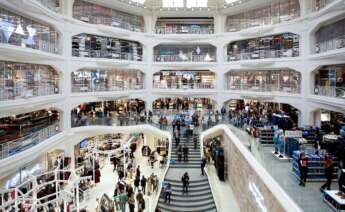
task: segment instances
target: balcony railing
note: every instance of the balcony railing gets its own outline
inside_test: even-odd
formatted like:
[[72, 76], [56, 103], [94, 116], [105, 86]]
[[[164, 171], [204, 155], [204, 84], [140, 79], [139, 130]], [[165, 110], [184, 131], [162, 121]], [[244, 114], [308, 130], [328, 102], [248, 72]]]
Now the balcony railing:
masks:
[[326, 52], [332, 50], [338, 49], [345, 48], [345, 35], [343, 35], [338, 37], [337, 37], [333, 39], [322, 42], [317, 43], [315, 47], [315, 53], [319, 53]]
[[41, 96], [46, 96], [50, 95], [59, 94], [59, 88], [52, 86], [32, 86], [31, 89], [23, 89], [22, 86], [16, 86], [14, 87], [3, 87], [0, 91], [0, 101], [4, 101], [22, 99], [26, 99]]
[[9, 157], [25, 150], [40, 143], [41, 142], [61, 132], [60, 124], [61, 123], [57, 122], [49, 126], [38, 131], [32, 133], [24, 137], [15, 140], [0, 144], [0, 159], [3, 159]]
[[314, 93], [316, 95], [331, 97], [341, 98], [345, 98], [345, 87], [326, 86], [315, 86]]
[[180, 90], [189, 89], [213, 89], [215, 88], [214, 84], [198, 83], [182, 83], [174, 82], [161, 84], [160, 82], [155, 82], [153, 86], [154, 86], [155, 89], [182, 89]]
[[80, 50], [73, 49], [72, 52], [73, 56], [76, 57], [80, 57], [99, 58], [114, 59], [118, 60], [131, 61], [142, 61], [142, 56], [131, 53], [111, 53], [110, 51], [104, 50]]
[[88, 85], [73, 84], [72, 87], [72, 91], [73, 93], [84, 92], [100, 92], [119, 91], [138, 90], [142, 90], [144, 87], [143, 83], [139, 83], [141, 84], [131, 84], [127, 86], [123, 86], [117, 85], [119, 86], [111, 85], [97, 85], [94, 87], [92, 87]]
[[248, 52], [233, 54], [228, 55], [227, 58], [228, 61], [232, 61], [249, 60], [263, 59], [272, 58], [278, 58], [295, 57], [299, 56], [299, 52], [291, 49], [292, 50], [263, 50], [255, 52]]
[[106, 17], [87, 15], [88, 16], [84, 15], [80, 18], [81, 21], [92, 24], [97, 24], [109, 26], [113, 27], [127, 30], [135, 32], [144, 32], [144, 28], [143, 26], [139, 26], [128, 23], [129, 22], [119, 20], [114, 17]]
[[45, 7], [57, 13], [60, 13], [60, 0], [35, 0], [41, 4]]
[[264, 83], [262, 84], [232, 84], [227, 86], [227, 89], [230, 90], [237, 90], [244, 91], [242, 90], [257, 92], [276, 92], [295, 93], [300, 93], [300, 87], [296, 87], [295, 84], [286, 84], [278, 86], [277, 84], [268, 84]]
[[320, 10], [328, 5], [334, 1], [335, 0], [312, 0], [312, 12], [315, 12]]
[[191, 26], [175, 27], [156, 26], [155, 31], [156, 34], [212, 34], [214, 33], [214, 29], [213, 26], [204, 26], [196, 27], [192, 25]]
[[216, 62], [216, 56], [214, 55], [210, 55], [206, 54], [204, 55], [194, 55], [190, 56], [184, 55], [185, 56], [177, 55], [154, 55], [154, 60], [157, 62]]

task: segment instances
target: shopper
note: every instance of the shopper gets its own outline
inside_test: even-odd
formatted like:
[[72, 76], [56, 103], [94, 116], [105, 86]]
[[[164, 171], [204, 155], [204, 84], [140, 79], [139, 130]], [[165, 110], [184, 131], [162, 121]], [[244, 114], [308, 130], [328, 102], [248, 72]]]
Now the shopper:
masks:
[[95, 172], [95, 184], [99, 183], [100, 181], [101, 173], [99, 169], [96, 169]]
[[206, 165], [206, 159], [207, 158], [203, 157], [201, 163], [201, 175], [204, 175], [204, 169]]
[[141, 189], [145, 195], [146, 188], [146, 184], [147, 180], [143, 174], [141, 181], [140, 180], [141, 188]]
[[167, 183], [165, 190], [165, 201], [163, 202], [167, 203], [166, 202], [170, 203], [171, 199], [172, 190], [171, 189], [171, 184], [169, 183]]
[[138, 212], [143, 212], [145, 208], [145, 203], [143, 194], [140, 192], [136, 195], [136, 197], [138, 208]]
[[129, 206], [129, 210], [130, 212], [134, 212], [135, 210], [134, 211], [135, 207], [135, 198], [134, 193], [131, 193], [131, 195], [129, 195], [128, 202]]
[[308, 168], [308, 161], [307, 157], [306, 157], [304, 152], [301, 152], [299, 158], [298, 162], [300, 174], [300, 181], [299, 185], [301, 186], [305, 186], [307, 176]]
[[326, 187], [327, 190], [330, 190], [333, 177], [334, 169], [334, 163], [331, 155], [326, 155], [325, 158], [325, 162], [324, 167], [325, 165], [325, 171], [326, 183], [321, 186], [320, 190], [323, 191], [324, 191]]
[[139, 190], [140, 179], [137, 175], [134, 181], [134, 190], [135, 192], [138, 188]]
[[183, 150], [183, 156], [184, 162], [188, 161], [188, 157], [189, 149], [184, 143]]
[[188, 193], [189, 181], [190, 179], [188, 173], [189, 172], [185, 172], [181, 179], [183, 187], [182, 194], [186, 193], [187, 195]]
[[193, 139], [194, 145], [194, 149], [197, 149], [198, 139], [195, 135]]
[[138, 164], [136, 171], [136, 177], [139, 177], [140, 179], [140, 174], [141, 174], [140, 170], [140, 166]]
[[182, 148], [180, 145], [177, 150], [178, 160], [180, 162], [182, 158]]

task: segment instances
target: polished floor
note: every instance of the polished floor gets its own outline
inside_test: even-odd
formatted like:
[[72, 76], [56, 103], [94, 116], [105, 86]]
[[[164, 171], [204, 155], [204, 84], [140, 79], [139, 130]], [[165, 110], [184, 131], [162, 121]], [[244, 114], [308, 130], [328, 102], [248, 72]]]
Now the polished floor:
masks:
[[[298, 185], [298, 181], [296, 177], [292, 174], [291, 162], [287, 161], [281, 161], [274, 157], [272, 153], [273, 147], [271, 146], [267, 146], [265, 147], [259, 146], [257, 140], [251, 137], [245, 132], [234, 127], [230, 126], [232, 130], [245, 144], [249, 145], [249, 141], [251, 144], [251, 152], [255, 157], [287, 193], [301, 208], [305, 212], [329, 212], [333, 210], [324, 203], [321, 193], [319, 189], [323, 183], [317, 182], [307, 182], [306, 187], [302, 187]], [[337, 183], [333, 182], [332, 186], [335, 190], [337, 187]]]

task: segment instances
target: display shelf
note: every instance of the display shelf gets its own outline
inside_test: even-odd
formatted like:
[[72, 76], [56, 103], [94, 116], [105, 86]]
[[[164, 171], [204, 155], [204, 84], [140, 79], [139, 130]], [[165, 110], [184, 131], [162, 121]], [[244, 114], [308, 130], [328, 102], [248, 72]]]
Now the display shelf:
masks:
[[[307, 181], [310, 182], [319, 182], [326, 181], [325, 174], [325, 170], [324, 166], [325, 160], [325, 156], [323, 155], [319, 155], [308, 153], [306, 153], [306, 157], [308, 158], [308, 163]], [[299, 169], [298, 162], [300, 151], [295, 151], [293, 152], [292, 161], [292, 171], [298, 180], [300, 179], [300, 173]], [[337, 180], [338, 168], [338, 163], [335, 159], [334, 162], [334, 167], [333, 180]]]
[[326, 204], [331, 207], [332, 210], [339, 212], [344, 212], [345, 210], [345, 199], [343, 199], [338, 195], [336, 194], [340, 191], [334, 190], [324, 191], [324, 199], [323, 199]]

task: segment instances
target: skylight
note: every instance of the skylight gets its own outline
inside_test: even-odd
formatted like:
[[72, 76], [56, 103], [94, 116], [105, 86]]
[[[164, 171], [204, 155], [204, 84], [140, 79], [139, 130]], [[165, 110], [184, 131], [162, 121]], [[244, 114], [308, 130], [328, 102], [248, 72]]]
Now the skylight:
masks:
[[174, 7], [184, 7], [184, 0], [162, 0], [162, 6], [163, 8]]
[[186, 6], [187, 8], [200, 7], [198, 8], [203, 7], [207, 7], [208, 5], [208, 0], [186, 0]]
[[238, 0], [225, 0], [225, 3], [228, 4], [234, 3], [240, 1]]

